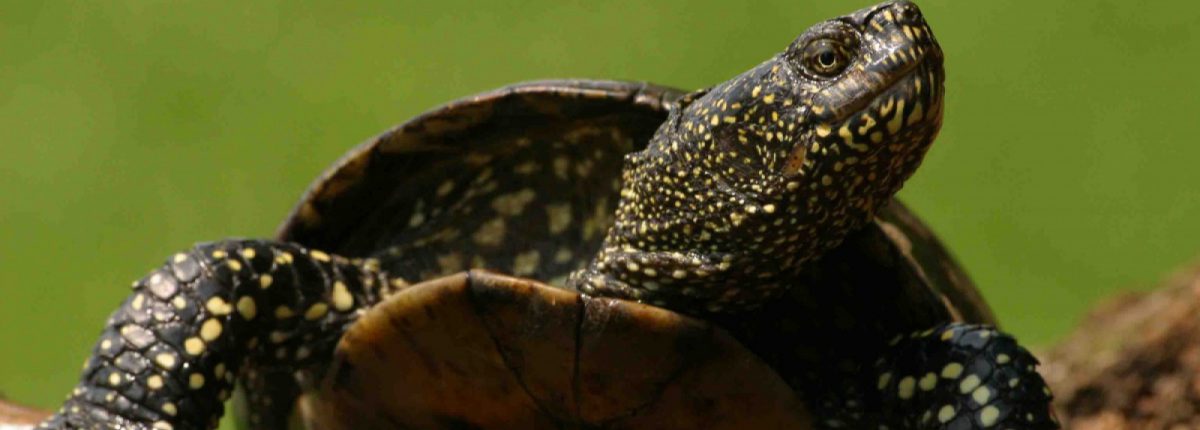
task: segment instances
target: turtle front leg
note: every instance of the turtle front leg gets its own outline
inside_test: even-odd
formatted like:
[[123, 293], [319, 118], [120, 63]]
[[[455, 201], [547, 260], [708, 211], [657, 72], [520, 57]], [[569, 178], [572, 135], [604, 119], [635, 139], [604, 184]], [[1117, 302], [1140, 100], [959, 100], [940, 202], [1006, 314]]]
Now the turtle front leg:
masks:
[[950, 323], [924, 331], [895, 337], [874, 367], [883, 422], [877, 428], [902, 429], [1060, 429], [1051, 409], [1051, 392], [1036, 370], [1038, 361], [1011, 336], [987, 326]]
[[279, 367], [300, 368], [326, 362], [345, 328], [358, 317], [357, 310], [377, 302], [384, 275], [364, 264], [292, 244], [254, 240], [238, 240], [199, 245], [191, 250], [174, 255], [163, 266], [133, 284], [133, 292], [110, 317], [89, 359], [85, 362], [81, 380], [60, 410], [38, 427], [45, 429], [88, 428], [170, 429], [174, 430], [215, 428], [236, 378], [247, 362], [261, 368]]

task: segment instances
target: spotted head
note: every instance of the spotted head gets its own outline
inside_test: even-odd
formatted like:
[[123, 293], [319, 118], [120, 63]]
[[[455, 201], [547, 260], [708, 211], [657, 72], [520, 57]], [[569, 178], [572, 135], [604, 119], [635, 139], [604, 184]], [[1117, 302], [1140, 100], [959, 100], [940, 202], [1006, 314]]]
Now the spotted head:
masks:
[[644, 150], [627, 156], [619, 207], [600, 251], [584, 270], [574, 273], [568, 284], [586, 293], [629, 298], [692, 313], [736, 311], [756, 306], [783, 289], [804, 264], [840, 243], [849, 232], [864, 225], [914, 171], [940, 128], [944, 77], [942, 52], [918, 8], [910, 2], [888, 2], [814, 25], [778, 54], [750, 70], [718, 86], [684, 97]]

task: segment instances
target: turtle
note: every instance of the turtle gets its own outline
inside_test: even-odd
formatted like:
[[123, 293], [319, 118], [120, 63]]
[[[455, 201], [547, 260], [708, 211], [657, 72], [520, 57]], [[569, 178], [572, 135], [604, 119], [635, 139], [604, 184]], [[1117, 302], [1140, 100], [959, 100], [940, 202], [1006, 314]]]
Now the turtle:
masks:
[[766, 61], [723, 83], [691, 93], [648, 83], [588, 80], [532, 81], [461, 99], [424, 113], [354, 148], [315, 181], [272, 239], [230, 239], [197, 245], [174, 255], [132, 285], [133, 290], [108, 319], [75, 388], [39, 428], [201, 429], [215, 427], [236, 382], [243, 392], [236, 403], [251, 428], [287, 428], [296, 415], [311, 428], [797, 428], [1057, 428], [1048, 391], [1029, 352], [1002, 331], [965, 272], [927, 227], [893, 196], [915, 170], [941, 127], [944, 89], [943, 53], [916, 4], [893, 0], [816, 24]]

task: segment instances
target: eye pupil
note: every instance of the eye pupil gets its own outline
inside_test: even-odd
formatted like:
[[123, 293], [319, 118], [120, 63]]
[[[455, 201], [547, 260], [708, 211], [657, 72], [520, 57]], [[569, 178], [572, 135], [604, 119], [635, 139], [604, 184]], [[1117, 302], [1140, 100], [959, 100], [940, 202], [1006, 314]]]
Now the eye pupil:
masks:
[[827, 68], [833, 67], [835, 64], [837, 59], [837, 55], [832, 51], [827, 51], [819, 53], [818, 60], [820, 66]]
[[853, 62], [854, 48], [850, 45], [853, 41], [828, 38], [820, 38], [808, 42], [798, 54], [796, 58], [799, 66], [806, 72], [819, 79], [829, 79], [837, 77], [842, 72]]

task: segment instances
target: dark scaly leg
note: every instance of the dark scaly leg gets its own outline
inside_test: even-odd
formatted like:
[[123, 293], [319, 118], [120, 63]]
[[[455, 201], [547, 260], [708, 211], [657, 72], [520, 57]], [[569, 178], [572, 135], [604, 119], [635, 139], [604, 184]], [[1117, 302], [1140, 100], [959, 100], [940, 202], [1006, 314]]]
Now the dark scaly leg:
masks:
[[170, 258], [164, 265], [134, 284], [132, 293], [110, 317], [77, 386], [59, 411], [39, 428], [207, 429], [215, 427], [240, 369], [247, 360], [263, 367], [298, 368], [325, 362], [346, 326], [355, 320], [359, 309], [377, 302], [384, 275], [361, 264], [293, 244], [250, 240], [204, 244]]
[[1051, 410], [1051, 393], [1040, 375], [1036, 372], [1037, 360], [1012, 337], [987, 326], [952, 323], [894, 339], [882, 358], [875, 365], [876, 387], [884, 422], [870, 428], [979, 430], [986, 429], [1056, 429], [1060, 427]]

